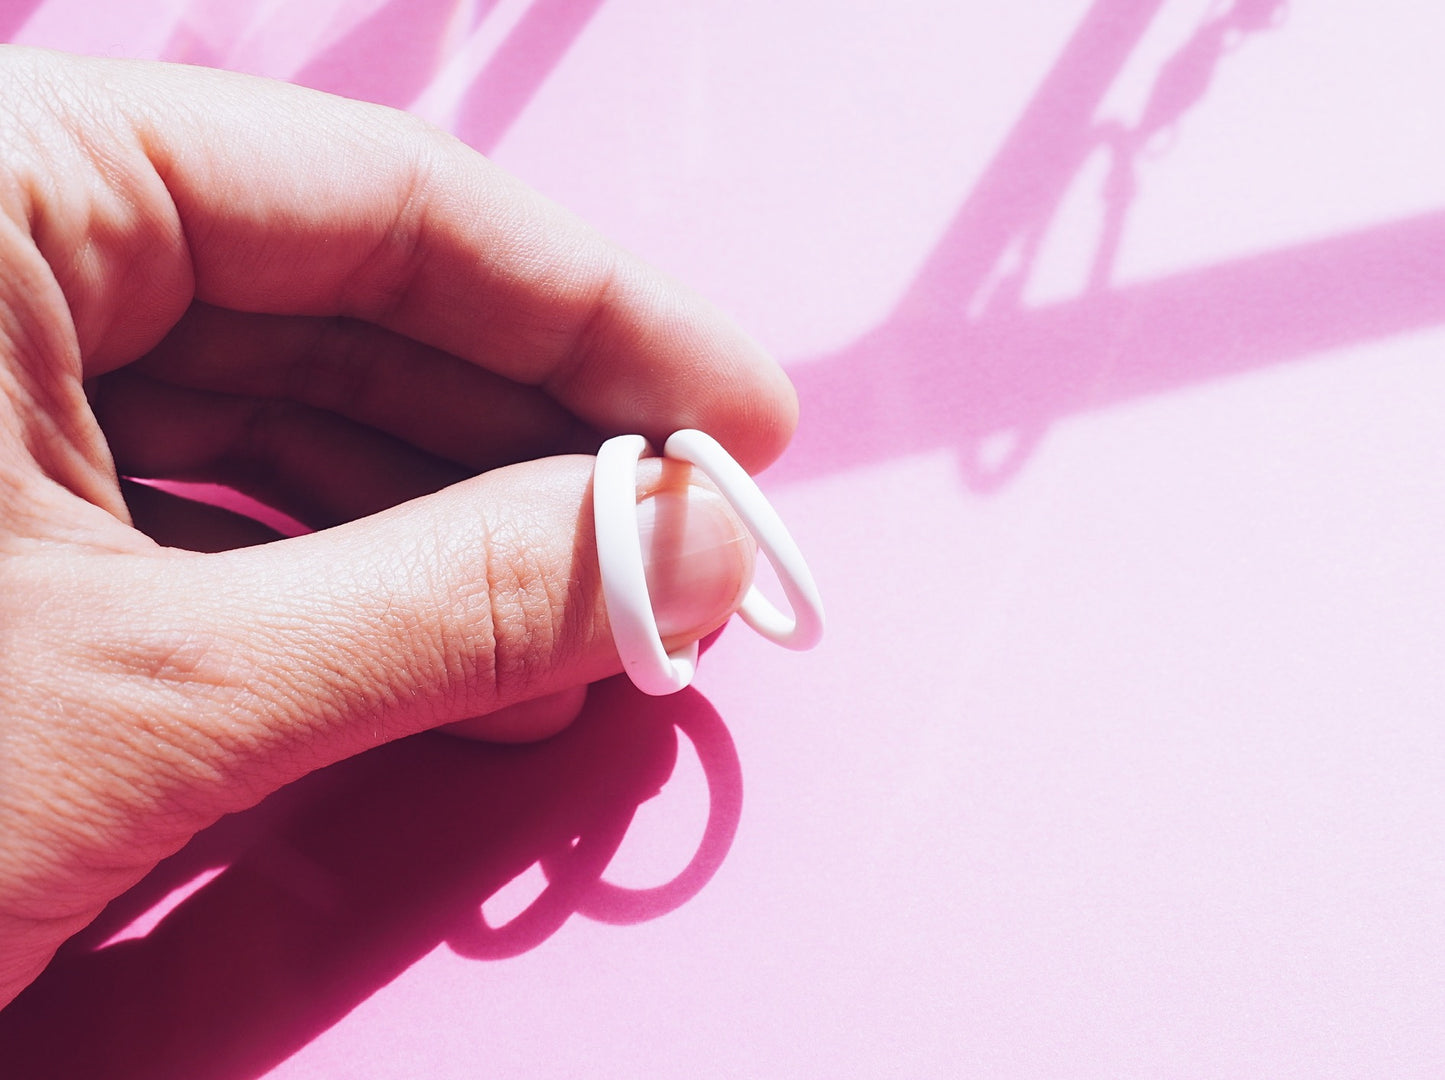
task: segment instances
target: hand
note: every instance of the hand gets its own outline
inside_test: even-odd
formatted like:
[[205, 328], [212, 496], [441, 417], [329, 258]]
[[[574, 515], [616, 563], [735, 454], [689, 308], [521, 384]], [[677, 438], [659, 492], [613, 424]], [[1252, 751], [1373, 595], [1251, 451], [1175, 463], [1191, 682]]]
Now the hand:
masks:
[[[779, 454], [794, 427], [795, 400], [785, 376], [723, 318], [444, 135], [401, 113], [226, 73], [5, 49], [0, 49], [0, 707], [0, 1005], [42, 970], [57, 945], [197, 830], [309, 771], [384, 741], [449, 723], [498, 739], [545, 736], [575, 716], [587, 683], [619, 671], [598, 586], [587, 504], [592, 449], [602, 435], [635, 430], [657, 441], [684, 425], [707, 429], [754, 470]], [[737, 608], [753, 552], [727, 505], [685, 468], [650, 460], [639, 473], [659, 621], [669, 648], [712, 631]], [[208, 481], [235, 487], [319, 530], [282, 540], [251, 522], [117, 477]]]

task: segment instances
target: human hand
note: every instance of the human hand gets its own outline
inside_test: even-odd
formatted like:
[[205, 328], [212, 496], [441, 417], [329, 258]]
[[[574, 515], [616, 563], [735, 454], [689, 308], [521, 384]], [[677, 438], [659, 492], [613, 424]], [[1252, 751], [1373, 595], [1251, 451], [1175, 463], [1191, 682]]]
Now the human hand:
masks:
[[[0, 48], [0, 685], [0, 1006], [36, 976], [61, 942], [197, 830], [307, 772], [386, 740], [451, 723], [494, 738], [543, 737], [575, 716], [587, 683], [617, 672], [588, 524], [589, 452], [603, 435], [637, 430], [657, 442], [681, 426], [707, 429], [753, 470], [777, 456], [793, 430], [796, 400], [783, 373], [714, 311], [569, 218], [454, 140], [403, 114], [227, 73]], [[668, 648], [705, 635], [735, 611], [752, 570], [752, 547], [726, 504], [684, 467], [651, 459], [639, 470], [639, 495], [653, 524], [653, 597]], [[229, 484], [319, 530], [276, 540], [250, 521], [116, 479], [121, 476]]]

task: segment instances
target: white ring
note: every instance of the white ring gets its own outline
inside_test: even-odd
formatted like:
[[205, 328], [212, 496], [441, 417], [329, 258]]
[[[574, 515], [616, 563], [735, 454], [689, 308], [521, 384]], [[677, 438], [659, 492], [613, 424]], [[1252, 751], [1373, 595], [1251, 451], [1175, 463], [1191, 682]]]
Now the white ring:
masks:
[[636, 464], [648, 444], [641, 435], [623, 435], [607, 440], [598, 451], [593, 478], [593, 504], [597, 551], [604, 597], [615, 645], [627, 675], [642, 692], [656, 696], [673, 693], [687, 687], [695, 674], [698, 650], [696, 641], [670, 654], [664, 649], [656, 625], [644, 571], [637, 516]]
[[[607, 440], [598, 452], [593, 481], [593, 510], [603, 594], [616, 648], [631, 681], [647, 695], [665, 695], [685, 688], [695, 675], [698, 651], [696, 641], [669, 654], [660, 640], [645, 577], [637, 519], [636, 464], [648, 445], [641, 435], [623, 435]], [[796, 650], [812, 648], [822, 638], [824, 619], [820, 595], [803, 556], [779, 516], [747, 472], [713, 438], [693, 428], [675, 432], [665, 443], [664, 455], [699, 467], [727, 498], [774, 567], [794, 614], [787, 617], [752, 584], [739, 611], [745, 621], [769, 640]]]
[[686, 429], [674, 433], [666, 442], [663, 456], [689, 462], [702, 470], [730, 502], [772, 564], [794, 613], [790, 618], [773, 605], [755, 585], [750, 588], [740, 610], [743, 619], [759, 633], [778, 644], [794, 650], [812, 649], [821, 639], [824, 626], [823, 608], [818, 590], [803, 555], [777, 513], [752, 478], [715, 439], [700, 430]]

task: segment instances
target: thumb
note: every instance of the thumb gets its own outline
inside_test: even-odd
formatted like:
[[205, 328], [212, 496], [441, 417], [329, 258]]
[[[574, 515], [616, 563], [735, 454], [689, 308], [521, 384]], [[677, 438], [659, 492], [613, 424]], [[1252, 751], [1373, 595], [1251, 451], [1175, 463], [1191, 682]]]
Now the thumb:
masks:
[[[529, 708], [540, 699], [579, 701], [573, 690], [620, 671], [602, 595], [592, 522], [590, 456], [533, 461], [492, 472], [373, 517], [307, 536], [224, 554], [203, 573], [220, 573], [222, 603], [201, 605], [210, 625], [229, 625], [227, 648], [240, 655], [249, 701], [242, 720], [285, 747], [284, 757], [312, 768], [379, 741], [462, 720], [469, 734], [514, 739], [549, 735], [557, 728], [556, 707]], [[722, 624], [739, 606], [753, 575], [754, 548], [750, 535], [725, 500], [702, 474], [682, 463], [653, 458], [639, 463], [637, 489], [644, 560], [658, 628], [669, 649], [701, 638]], [[233, 709], [223, 721], [234, 728], [238, 720]]]
[[[559, 726], [554, 709], [525, 710], [514, 705], [558, 695], [621, 671], [602, 598], [592, 523], [590, 457], [559, 457], [502, 468], [374, 516], [313, 534], [223, 553], [101, 556], [81, 589], [71, 578], [73, 619], [56, 646], [88, 710], [91, 739], [77, 733], [69, 773], [81, 802], [121, 790], [124, 804], [105, 806], [106, 818], [139, 822], [157, 809], [176, 826], [197, 828], [218, 815], [244, 807], [303, 774], [380, 743], [429, 728], [466, 721], [469, 733], [514, 738], [546, 736]], [[721, 625], [740, 604], [752, 576], [754, 548], [744, 525], [702, 474], [679, 462], [647, 458], [638, 468], [639, 523], [657, 623], [669, 649], [699, 639]], [[84, 744], [93, 740], [105, 752], [87, 755]]]

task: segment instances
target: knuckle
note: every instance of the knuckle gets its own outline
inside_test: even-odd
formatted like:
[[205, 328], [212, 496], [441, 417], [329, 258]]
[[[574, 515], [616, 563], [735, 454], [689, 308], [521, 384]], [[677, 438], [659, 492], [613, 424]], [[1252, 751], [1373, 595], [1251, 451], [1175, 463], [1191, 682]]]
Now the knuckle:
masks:
[[435, 139], [427, 129], [425, 137], [416, 137], [402, 142], [411, 151], [394, 180], [395, 197], [391, 211], [377, 229], [370, 251], [356, 262], [356, 269], [342, 285], [339, 308], [343, 313], [384, 325], [391, 324], [407, 306], [426, 257], [427, 247], [424, 240], [434, 197]]
[[550, 671], [564, 649], [565, 637], [561, 632], [561, 603], [545, 554], [551, 546], [543, 524], [524, 514], [513, 514], [502, 521], [490, 523], [487, 537], [486, 582], [492, 643], [490, 677], [499, 705], [528, 696], [530, 691]]

